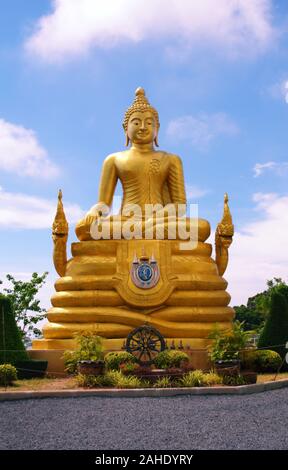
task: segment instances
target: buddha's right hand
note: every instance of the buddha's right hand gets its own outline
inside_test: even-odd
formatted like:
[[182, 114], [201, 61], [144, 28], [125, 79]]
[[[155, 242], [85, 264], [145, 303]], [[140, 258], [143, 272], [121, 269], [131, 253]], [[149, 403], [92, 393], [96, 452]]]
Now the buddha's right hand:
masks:
[[88, 212], [85, 217], [85, 224], [89, 226], [90, 226], [95, 222], [100, 223], [101, 218], [106, 216], [109, 212], [109, 207], [103, 202], [98, 202], [98, 203], [91, 207], [91, 208]]
[[90, 226], [96, 221], [98, 221], [99, 223], [101, 216], [101, 212], [100, 214], [99, 212], [95, 214], [87, 213], [85, 217], [85, 224], [86, 226]]

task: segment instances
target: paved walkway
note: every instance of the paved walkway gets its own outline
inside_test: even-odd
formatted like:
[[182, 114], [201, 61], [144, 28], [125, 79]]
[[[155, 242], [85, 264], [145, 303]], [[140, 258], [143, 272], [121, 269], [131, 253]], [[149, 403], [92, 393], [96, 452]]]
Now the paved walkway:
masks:
[[54, 398], [5, 402], [0, 402], [0, 449], [90, 449], [99, 450], [103, 449], [176, 450], [199, 449], [288, 449], [288, 434], [287, 430], [288, 416], [288, 388], [258, 394], [242, 396], [184, 396], [161, 398], [108, 398], [96, 397], [74, 398]]

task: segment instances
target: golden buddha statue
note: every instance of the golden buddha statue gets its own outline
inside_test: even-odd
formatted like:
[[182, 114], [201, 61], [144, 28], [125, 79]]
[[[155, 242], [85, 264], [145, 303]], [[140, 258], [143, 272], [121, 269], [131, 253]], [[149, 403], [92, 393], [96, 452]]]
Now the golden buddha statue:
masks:
[[[166, 207], [171, 204], [176, 207], [180, 204], [186, 205], [186, 198], [182, 165], [181, 159], [177, 156], [163, 151], [155, 151], [153, 143], [158, 147], [158, 133], [160, 125], [158, 113], [149, 103], [142, 87], [136, 90], [134, 103], [127, 111], [124, 118], [123, 125], [126, 136], [126, 147], [131, 141], [131, 146], [128, 150], [109, 155], [105, 160], [103, 165], [99, 188], [99, 201], [76, 226], [76, 234], [80, 241], [92, 240], [91, 231], [91, 224], [96, 221], [98, 239], [102, 239], [101, 232], [112, 238], [112, 227], [116, 233], [131, 218], [124, 213], [136, 206], [139, 210], [139, 216], [133, 212], [134, 231], [144, 236], [145, 230], [153, 229], [153, 238], [156, 238], [157, 229], [159, 234], [163, 225], [163, 238], [168, 238], [168, 226], [172, 232], [173, 214], [170, 216], [162, 211], [162, 217], [156, 209], [154, 217], [148, 215], [147, 210], [152, 206]], [[123, 196], [120, 214], [105, 218], [100, 222], [102, 216], [107, 215], [111, 206], [115, 189], [118, 179], [122, 182]], [[204, 220], [191, 221], [198, 226], [198, 237], [200, 241], [205, 241], [210, 234], [210, 225]], [[191, 219], [186, 219], [186, 228], [190, 228]]]
[[[211, 258], [212, 246], [206, 241], [210, 234], [210, 224], [202, 219], [186, 217], [186, 212], [180, 216], [180, 208], [186, 208], [186, 198], [181, 158], [177, 156], [154, 148], [158, 146], [159, 117], [157, 112], [149, 103], [142, 88], [137, 88], [134, 101], [125, 114], [123, 125], [126, 137], [127, 150], [109, 155], [104, 162], [99, 187], [99, 200], [76, 226], [76, 235], [80, 241], [72, 244], [72, 258], [67, 261], [66, 248], [68, 227], [62, 202], [62, 193], [59, 193], [57, 213], [53, 224], [54, 264], [60, 277], [55, 284], [56, 291], [51, 300], [53, 306], [48, 312], [48, 322], [43, 329], [44, 339], [34, 341], [33, 349], [71, 349], [75, 348], [74, 333], [85, 330], [93, 331], [103, 337], [106, 350], [120, 350], [128, 334], [137, 326], [148, 324], [158, 329], [169, 343], [178, 341], [195, 349], [204, 349], [209, 342], [207, 338], [216, 321], [221, 328], [229, 328], [235, 311], [229, 306], [230, 296], [226, 291], [227, 283], [222, 277], [228, 263], [228, 251], [233, 235], [233, 226], [228, 204], [228, 196], [225, 194], [223, 218], [216, 231], [216, 262]], [[115, 188], [118, 180], [122, 183], [123, 195], [120, 214], [110, 214]], [[195, 226], [198, 231], [193, 242], [180, 234], [195, 233]]]

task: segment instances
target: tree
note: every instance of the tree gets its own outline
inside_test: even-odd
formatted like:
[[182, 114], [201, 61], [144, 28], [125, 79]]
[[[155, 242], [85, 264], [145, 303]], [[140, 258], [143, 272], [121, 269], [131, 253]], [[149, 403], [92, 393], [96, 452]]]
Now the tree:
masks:
[[210, 357], [212, 361], [224, 360], [225, 361], [229, 360], [238, 359], [240, 351], [245, 348], [250, 335], [249, 333], [243, 329], [243, 325], [239, 321], [235, 321], [232, 326], [232, 330], [225, 331], [220, 329], [218, 324], [215, 324], [213, 331], [209, 334], [209, 338], [212, 339], [212, 343], [210, 347]]
[[244, 323], [244, 330], [257, 330], [258, 334], [263, 328], [267, 317], [270, 311], [271, 305], [271, 299], [274, 293], [281, 293], [288, 300], [288, 285], [280, 278], [274, 278], [267, 281], [267, 285], [268, 289], [249, 298], [247, 302], [247, 305], [235, 306], [234, 307], [236, 313], [235, 320], [237, 320]]
[[[48, 272], [44, 272], [42, 275], [38, 275], [38, 273], [34, 272], [30, 280], [26, 281], [17, 280], [11, 275], [7, 273], [6, 277], [13, 285], [9, 288], [4, 288], [3, 291], [10, 300], [16, 323], [20, 332], [22, 339], [26, 341], [32, 337], [41, 335], [41, 331], [36, 327], [37, 323], [45, 318], [44, 310], [40, 305], [40, 300], [36, 299], [36, 296], [41, 287], [45, 284]], [[0, 284], [4, 284], [1, 280]]]
[[250, 299], [250, 305], [254, 301], [256, 309], [261, 313], [267, 318], [271, 308], [271, 304], [274, 293], [281, 293], [288, 301], [288, 285], [280, 278], [275, 278], [275, 276], [272, 280], [268, 280], [267, 283], [268, 289], [265, 291], [248, 300], [247, 307]]
[[288, 303], [286, 297], [280, 292], [274, 292], [271, 297], [271, 301], [270, 312], [268, 316], [258, 342], [258, 348], [268, 348], [277, 352], [284, 359], [286, 352], [287, 352], [285, 346], [288, 340]]
[[16, 323], [11, 301], [7, 296], [0, 294], [0, 364], [7, 363], [14, 364], [18, 361], [23, 360], [27, 360], [28, 358], [21, 336], [21, 335]]
[[235, 314], [235, 319], [243, 324], [243, 329], [246, 331], [257, 330], [263, 325], [264, 319], [263, 315], [261, 314], [256, 310], [252, 308], [250, 308], [244, 305], [240, 305], [242, 306], [238, 306], [234, 307], [236, 315]]

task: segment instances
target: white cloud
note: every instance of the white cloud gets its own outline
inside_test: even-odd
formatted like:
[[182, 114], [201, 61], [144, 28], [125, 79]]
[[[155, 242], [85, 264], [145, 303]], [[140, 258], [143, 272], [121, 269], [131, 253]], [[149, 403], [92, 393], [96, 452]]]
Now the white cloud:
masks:
[[22, 126], [13, 124], [2, 119], [0, 119], [0, 169], [9, 172], [16, 173], [20, 175], [47, 179], [52, 178], [58, 175], [59, 171], [58, 167], [50, 160], [47, 151], [39, 144], [35, 132]]
[[253, 169], [254, 173], [254, 177], [258, 177], [262, 175], [266, 170], [272, 171], [278, 176], [283, 176], [287, 175], [288, 169], [288, 162], [281, 162], [269, 161], [271, 162], [261, 163], [256, 163]]
[[[46, 199], [19, 193], [13, 193], [7, 192], [0, 188], [0, 228], [19, 229], [40, 229], [51, 228], [55, 216], [57, 204], [57, 200]], [[84, 216], [84, 211], [76, 204], [66, 203], [64, 199], [64, 208], [68, 223], [74, 223]]]
[[273, 84], [268, 87], [268, 92], [270, 96], [274, 99], [278, 99], [284, 100], [288, 105], [288, 82], [287, 78], [279, 81]]
[[274, 193], [258, 193], [253, 195], [253, 199], [256, 203], [255, 209], [262, 214], [261, 218], [242, 227], [235, 234], [233, 243], [230, 249], [230, 260], [225, 276], [229, 283], [228, 290], [232, 296], [232, 305], [237, 305], [247, 302], [248, 297], [252, 296], [266, 288], [266, 281], [274, 277], [281, 277], [288, 282], [288, 252], [287, 247], [288, 235], [288, 195], [284, 196], [280, 196]]
[[129, 42], [136, 43], [148, 39], [167, 38], [179, 40], [197, 48], [204, 44], [222, 49], [233, 55], [255, 53], [263, 50], [273, 41], [274, 33], [271, 22], [272, 0], [203, 0], [199, 1], [183, 0], [155, 0], [148, 5], [146, 0], [73, 0], [53, 0], [52, 5], [52, 13], [38, 19], [33, 35], [26, 41], [26, 49], [46, 61], [53, 62], [84, 54], [94, 47], [114, 47], [121, 43]]
[[254, 173], [254, 177], [258, 177], [263, 173], [265, 169], [270, 169], [274, 168], [276, 163], [272, 161], [262, 164], [260, 163], [256, 163], [253, 169]]
[[229, 116], [224, 113], [220, 112], [219, 113], [209, 114], [203, 113], [195, 117], [190, 115], [177, 118], [173, 120], [168, 124], [167, 131], [167, 135], [179, 141], [186, 140], [199, 149], [205, 150], [214, 139], [221, 135], [234, 135], [238, 133], [239, 129]]
[[210, 191], [211, 190], [204, 189], [199, 187], [195, 185], [189, 185], [189, 184], [185, 186], [187, 200], [198, 199], [203, 197], [209, 193]]

